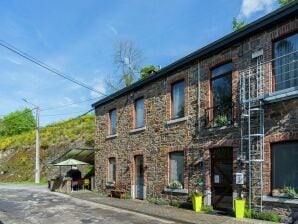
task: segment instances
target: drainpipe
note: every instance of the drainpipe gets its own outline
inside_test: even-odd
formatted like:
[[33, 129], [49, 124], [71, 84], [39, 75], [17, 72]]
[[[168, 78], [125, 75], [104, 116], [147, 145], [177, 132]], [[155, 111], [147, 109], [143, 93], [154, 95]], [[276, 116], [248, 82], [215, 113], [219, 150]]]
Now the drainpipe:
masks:
[[198, 110], [197, 112], [198, 114], [197, 121], [198, 127], [198, 129], [199, 131], [201, 126], [200, 121], [200, 99], [201, 93], [200, 95], [201, 90], [200, 85], [201, 67], [201, 63], [199, 62], [198, 61], [197, 74], [197, 83], [198, 87], [197, 98], [197, 104], [198, 108], [197, 106]]

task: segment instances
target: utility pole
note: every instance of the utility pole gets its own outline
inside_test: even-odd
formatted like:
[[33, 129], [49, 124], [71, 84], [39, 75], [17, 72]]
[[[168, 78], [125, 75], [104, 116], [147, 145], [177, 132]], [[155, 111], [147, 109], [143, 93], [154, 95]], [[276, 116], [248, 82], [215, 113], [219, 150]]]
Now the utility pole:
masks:
[[37, 105], [36, 110], [36, 151], [35, 168], [35, 183], [38, 184], [40, 183], [40, 153], [39, 136], [39, 128], [40, 130], [39, 123], [40, 109]]
[[34, 106], [36, 111], [36, 149], [35, 166], [35, 183], [38, 184], [40, 183], [40, 150], [39, 137], [40, 123], [39, 125], [40, 115], [40, 110], [39, 106], [36, 105], [30, 102], [25, 99], [22, 100], [25, 101], [25, 102]]

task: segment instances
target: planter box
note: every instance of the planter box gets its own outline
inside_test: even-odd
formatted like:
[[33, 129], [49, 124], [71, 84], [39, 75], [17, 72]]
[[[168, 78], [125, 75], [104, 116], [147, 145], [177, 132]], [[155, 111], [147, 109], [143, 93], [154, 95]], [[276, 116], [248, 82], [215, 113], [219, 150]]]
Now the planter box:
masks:
[[243, 199], [236, 199], [234, 200], [235, 214], [236, 218], [244, 218], [245, 204], [245, 200]]
[[200, 212], [202, 208], [202, 200], [203, 196], [192, 196], [192, 200], [193, 210], [196, 212]]

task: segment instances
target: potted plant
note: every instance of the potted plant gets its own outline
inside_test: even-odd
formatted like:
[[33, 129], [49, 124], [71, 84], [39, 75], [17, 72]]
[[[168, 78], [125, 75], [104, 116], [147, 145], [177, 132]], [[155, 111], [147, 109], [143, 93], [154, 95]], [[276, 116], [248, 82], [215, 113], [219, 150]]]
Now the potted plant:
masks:
[[289, 198], [293, 198], [297, 197], [297, 194], [294, 188], [290, 186], [284, 186], [282, 189], [282, 191], [283, 195], [281, 196]]
[[192, 195], [192, 200], [193, 210], [196, 212], [200, 212], [202, 208], [202, 205], [203, 193], [199, 192], [196, 190], [194, 192], [193, 190], [191, 197]]
[[[197, 212], [201, 211], [202, 208], [203, 194], [201, 191], [200, 193], [197, 189], [193, 191], [191, 195], [192, 199], [193, 210]], [[200, 187], [201, 188], [203, 187], [204, 183], [204, 179], [203, 177], [199, 177], [197, 180], [196, 185]]]
[[229, 124], [228, 118], [227, 115], [217, 115], [214, 120], [215, 125], [218, 126], [225, 126]]
[[115, 185], [115, 181], [109, 181], [106, 183], [106, 187], [114, 187]]
[[170, 183], [168, 187], [172, 189], [182, 189], [183, 188], [182, 184], [178, 181], [174, 181]]
[[235, 214], [236, 218], [244, 218], [245, 206], [245, 201], [246, 203], [245, 199], [241, 198], [236, 198], [234, 201]]

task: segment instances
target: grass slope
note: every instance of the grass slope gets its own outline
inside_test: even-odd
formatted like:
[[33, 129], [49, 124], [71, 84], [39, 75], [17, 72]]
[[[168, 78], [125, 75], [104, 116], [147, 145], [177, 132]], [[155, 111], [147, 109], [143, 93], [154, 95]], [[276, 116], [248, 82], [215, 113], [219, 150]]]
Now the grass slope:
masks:
[[[48, 126], [40, 129], [41, 165], [42, 169], [41, 176], [41, 180], [46, 180], [47, 168], [46, 161], [63, 151], [73, 144], [84, 145], [92, 147], [94, 144], [94, 134], [95, 128], [94, 115], [86, 115], [77, 119], [73, 119], [48, 125]], [[7, 137], [0, 137], [0, 151], [13, 149], [13, 154], [6, 159], [0, 160], [0, 182], [16, 182], [33, 181], [34, 177], [35, 151], [35, 131], [31, 131], [18, 135]]]

